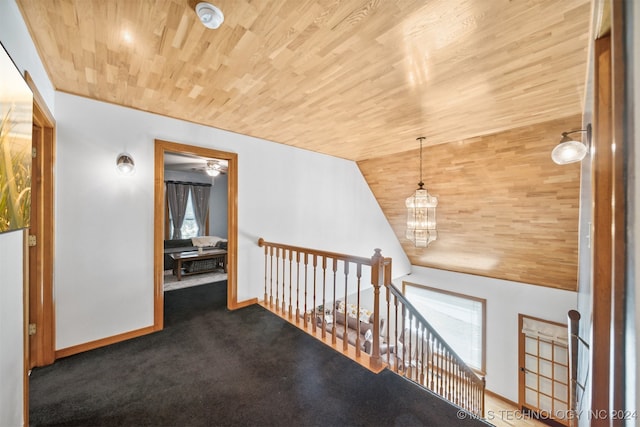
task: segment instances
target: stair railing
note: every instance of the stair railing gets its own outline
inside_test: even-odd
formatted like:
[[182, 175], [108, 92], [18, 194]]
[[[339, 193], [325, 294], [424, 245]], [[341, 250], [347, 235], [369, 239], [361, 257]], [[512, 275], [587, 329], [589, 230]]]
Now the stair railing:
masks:
[[[355, 313], [362, 314], [361, 297], [364, 277], [370, 275], [370, 282], [373, 288], [372, 314], [373, 318], [372, 333], [365, 343], [361, 342], [361, 321], [353, 321], [357, 332], [354, 345], [356, 357], [360, 357], [363, 347], [368, 354], [373, 367], [386, 365], [388, 369], [436, 393], [479, 417], [484, 417], [484, 401], [485, 379], [480, 377], [467, 365], [391, 282], [391, 258], [382, 257], [380, 249], [375, 249], [372, 258], [361, 257], [270, 242], [260, 238], [257, 245], [264, 248], [264, 306], [315, 334], [320, 326], [322, 340], [330, 333], [331, 344], [336, 345], [338, 338], [335, 319], [337, 314], [336, 301], [341, 300], [345, 307], [355, 302]], [[347, 351], [349, 344], [346, 337], [342, 340], [343, 352]], [[385, 288], [385, 302], [380, 304], [380, 291]], [[382, 316], [385, 320], [385, 328], [380, 330]], [[346, 324], [348, 313], [344, 312]]]
[[[386, 303], [387, 318], [391, 319], [383, 347], [383, 359], [391, 370], [427, 388], [479, 417], [484, 417], [485, 378], [477, 375], [459, 356], [407, 299], [395, 285], [389, 284], [386, 288], [387, 294]], [[393, 331], [389, 331], [392, 323], [395, 327]]]
[[[259, 238], [258, 245], [264, 248], [265, 263], [264, 296], [263, 304], [297, 324], [301, 322], [305, 329], [310, 328], [314, 334], [318, 326], [322, 328], [321, 335], [324, 340], [329, 328], [333, 345], [338, 341], [336, 323], [327, 321], [336, 318], [336, 305], [334, 301], [342, 300], [345, 306], [355, 303], [357, 313], [361, 313], [361, 296], [363, 273], [363, 268], [371, 268], [374, 264], [374, 258], [368, 258], [269, 242]], [[372, 364], [380, 364], [379, 349], [380, 332], [379, 327], [379, 312], [374, 310], [372, 351], [379, 354], [371, 354]], [[364, 344], [361, 337], [361, 322], [355, 322], [356, 330], [355, 351], [359, 358]], [[342, 339], [343, 351], [348, 350], [348, 339]], [[376, 248], [376, 253], [381, 259], [380, 250]], [[331, 304], [327, 310], [327, 303]], [[345, 323], [347, 314], [345, 311]]]

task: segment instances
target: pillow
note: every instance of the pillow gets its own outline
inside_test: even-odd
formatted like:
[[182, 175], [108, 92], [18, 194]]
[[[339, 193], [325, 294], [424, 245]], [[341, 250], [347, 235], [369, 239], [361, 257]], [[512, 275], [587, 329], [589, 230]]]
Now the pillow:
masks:
[[353, 304], [349, 304], [345, 306], [344, 301], [338, 301], [336, 305], [337, 306], [336, 310], [341, 313], [345, 313], [345, 308], [350, 318], [354, 318], [358, 317], [360, 321], [365, 323], [369, 323], [371, 318], [373, 314], [370, 310], [360, 307], [359, 314], [360, 315], [356, 316], [357, 311], [357, 305]]

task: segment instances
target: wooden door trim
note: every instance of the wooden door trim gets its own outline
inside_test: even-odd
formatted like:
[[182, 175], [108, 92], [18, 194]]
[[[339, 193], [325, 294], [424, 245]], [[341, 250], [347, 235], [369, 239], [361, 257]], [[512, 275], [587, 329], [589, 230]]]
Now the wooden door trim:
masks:
[[39, 184], [39, 205], [40, 229], [37, 237], [38, 245], [38, 251], [34, 251], [36, 258], [31, 261], [38, 264], [40, 269], [39, 282], [30, 284], [30, 292], [36, 292], [35, 305], [30, 308], [35, 311], [29, 315], [35, 320], [37, 331], [35, 339], [37, 345], [36, 360], [30, 360], [30, 366], [43, 366], [53, 363], [55, 359], [55, 313], [53, 287], [54, 234], [54, 199], [55, 187], [54, 182], [55, 146], [55, 120], [52, 115], [29, 73], [25, 71], [25, 79], [33, 93], [33, 124], [41, 128], [42, 136], [36, 143], [37, 157], [41, 170], [41, 178]]
[[[24, 255], [23, 266], [24, 282], [23, 299], [24, 327], [23, 420], [25, 425], [29, 425], [29, 371], [34, 366], [43, 366], [53, 363], [55, 359], [55, 322], [53, 288], [54, 228], [54, 164], [55, 142], [55, 120], [29, 72], [25, 71], [24, 78], [33, 95], [33, 124], [40, 129], [39, 136], [34, 147], [37, 153], [36, 158], [40, 172], [39, 179], [31, 186], [37, 186], [38, 210], [36, 216], [38, 220], [37, 251], [32, 251], [35, 256], [32, 260], [28, 243], [29, 230], [24, 231]], [[34, 314], [37, 332], [32, 341], [28, 331]], [[36, 343], [35, 360], [32, 359], [31, 350], [32, 342]], [[35, 278], [30, 278], [32, 270], [38, 272]], [[33, 293], [36, 298], [31, 298]]]
[[[612, 401], [609, 403], [611, 411], [623, 410], [625, 406], [625, 352], [626, 278], [627, 253], [626, 248], [626, 216], [627, 212], [625, 175], [626, 171], [625, 153], [630, 153], [626, 133], [625, 125], [627, 106], [626, 68], [625, 15], [625, 2], [611, 1], [611, 24], [611, 97], [612, 116], [611, 121], [611, 139], [612, 147], [611, 172], [612, 192], [611, 196], [612, 222], [612, 266], [611, 319], [610, 323], [611, 343], [610, 377], [609, 381]], [[613, 420], [613, 425], [622, 425], [622, 420]]]
[[209, 148], [189, 145], [156, 139], [154, 162], [155, 171], [154, 184], [154, 330], [161, 330], [163, 326], [164, 309], [163, 282], [163, 265], [164, 261], [163, 246], [165, 234], [164, 173], [164, 153], [169, 152], [180, 153], [206, 157], [214, 157], [228, 161], [228, 208], [227, 212], [228, 218], [228, 255], [227, 270], [228, 274], [227, 285], [227, 307], [232, 310], [257, 302], [257, 300], [238, 302], [237, 295], [237, 258], [238, 232], [237, 217], [238, 171], [238, 154]]
[[[609, 410], [609, 375], [611, 338], [610, 334], [611, 308], [612, 297], [611, 292], [612, 239], [611, 228], [612, 223], [611, 200], [612, 193], [611, 148], [612, 125], [611, 120], [611, 44], [610, 35], [595, 40], [594, 101], [594, 126], [592, 160], [592, 178], [593, 222], [592, 229], [593, 265], [592, 318], [593, 325], [591, 345], [591, 410]], [[605, 420], [594, 420], [594, 424], [605, 423]]]

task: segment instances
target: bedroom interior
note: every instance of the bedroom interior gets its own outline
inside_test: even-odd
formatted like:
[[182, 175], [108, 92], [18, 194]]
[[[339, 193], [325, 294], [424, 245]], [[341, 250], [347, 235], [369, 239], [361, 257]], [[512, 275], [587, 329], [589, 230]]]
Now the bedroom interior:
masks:
[[[225, 250], [228, 232], [227, 217], [227, 180], [228, 162], [222, 159], [212, 158], [177, 152], [165, 152], [164, 157], [164, 177], [166, 185], [184, 186], [183, 199], [185, 213], [181, 215], [180, 234], [176, 233], [167, 192], [165, 192], [165, 229], [163, 290], [166, 291], [218, 281], [226, 280], [226, 254], [223, 262], [211, 257], [212, 249]], [[195, 192], [194, 188], [200, 190], [204, 188], [209, 190], [205, 198], [207, 210], [203, 212], [206, 216], [206, 220], [197, 221], [194, 199]], [[177, 262], [171, 258], [183, 255], [193, 257], [195, 251], [202, 257], [204, 248], [205, 259], [184, 261], [180, 267], [173, 265]], [[183, 277], [184, 273], [198, 275], [190, 277]], [[191, 240], [192, 238], [201, 239], [199, 243]], [[176, 270], [183, 268], [179, 275]], [[176, 204], [173, 209], [179, 209]], [[208, 241], [202, 240], [208, 236]]]
[[[0, 7], [0, 39], [21, 72], [29, 71], [35, 101], [51, 118], [50, 195], [56, 216], [43, 219], [51, 248], [29, 250], [45, 255], [32, 283], [44, 302], [33, 310], [38, 322], [33, 360], [59, 359], [162, 330], [164, 275], [164, 152], [183, 152], [205, 160], [200, 167], [217, 172], [216, 159], [229, 162], [225, 234], [212, 229], [206, 234], [228, 238], [227, 307], [232, 310], [260, 303], [289, 317], [287, 289], [268, 303], [266, 254], [257, 242], [261, 236], [288, 248], [273, 257], [287, 265], [296, 247], [368, 258], [378, 246], [393, 261], [390, 276], [397, 288], [405, 281], [486, 300], [486, 391], [520, 408], [523, 385], [519, 354], [520, 315], [565, 324], [568, 309], [582, 313], [580, 332], [591, 347], [579, 348], [579, 403], [585, 408], [619, 404], [622, 395], [633, 400], [636, 394], [620, 372], [634, 372], [635, 359], [623, 360], [631, 343], [610, 332], [632, 328], [625, 306], [625, 261], [635, 253], [626, 251], [622, 213], [612, 211], [611, 197], [621, 206], [632, 175], [625, 175], [627, 130], [620, 118], [625, 109], [623, 35], [636, 15], [625, 16], [621, 4], [604, 0], [566, 0], [559, 9], [542, 2], [497, 4], [472, 0], [387, 3], [354, 0], [331, 5], [315, 0], [293, 7], [290, 2], [219, 2], [225, 20], [216, 31], [201, 28], [192, 0], [161, 0], [137, 3], [89, 2], [79, 10], [74, 0], [62, 0], [64, 7], [20, 0], [3, 0]], [[2, 291], [1, 311], [19, 325], [23, 281], [31, 274], [18, 268], [28, 258], [23, 246], [29, 237], [0, 234], [0, 265], [10, 286]], [[437, 200], [437, 238], [425, 250], [406, 239], [406, 200], [421, 177]], [[582, 161], [560, 166], [551, 160], [553, 149], [566, 133], [580, 138], [590, 149]], [[28, 379], [25, 374], [0, 390], [4, 409], [22, 407], [22, 419], [28, 419]], [[136, 173], [126, 177], [115, 176], [114, 159], [125, 151], [135, 160]], [[374, 286], [360, 294], [361, 308], [387, 310], [386, 303], [373, 304]], [[18, 371], [23, 353], [14, 345], [1, 355]], [[399, 327], [395, 336], [403, 347], [405, 337], [426, 346], [430, 355], [442, 354]], [[393, 344], [396, 358], [403, 355], [385, 320], [382, 344]], [[424, 177], [418, 163], [417, 137], [425, 134]], [[317, 294], [304, 312], [334, 305]], [[15, 331], [1, 331], [3, 343], [20, 338]], [[345, 295], [350, 304], [358, 304], [350, 282]], [[333, 328], [316, 328], [333, 342]], [[593, 141], [579, 131], [593, 125]], [[439, 22], [458, 22], [442, 31]]]

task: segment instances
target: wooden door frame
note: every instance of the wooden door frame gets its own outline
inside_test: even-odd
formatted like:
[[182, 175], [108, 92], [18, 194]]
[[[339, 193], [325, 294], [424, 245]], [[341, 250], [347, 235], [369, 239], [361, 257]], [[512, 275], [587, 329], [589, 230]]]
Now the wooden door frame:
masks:
[[154, 188], [154, 325], [153, 329], [157, 331], [163, 329], [164, 311], [163, 278], [165, 222], [164, 167], [164, 154], [168, 152], [222, 159], [228, 161], [228, 178], [227, 213], [228, 217], [227, 306], [230, 310], [241, 308], [256, 303], [257, 299], [239, 302], [237, 298], [237, 271], [238, 227], [237, 218], [238, 172], [238, 154], [209, 148], [183, 144], [156, 139], [154, 165], [155, 169]]
[[[29, 247], [27, 243], [31, 228], [25, 232], [24, 283], [24, 328], [25, 332], [24, 355], [24, 402], [23, 407], [25, 424], [28, 424], [29, 381], [28, 376], [30, 369], [35, 366], [45, 366], [53, 363], [55, 359], [55, 317], [53, 287], [54, 231], [54, 190], [55, 136], [55, 120], [29, 73], [25, 71], [25, 79], [33, 94], [33, 125], [39, 129], [37, 136], [32, 142], [36, 155], [33, 161], [35, 163], [36, 179], [31, 182], [32, 190], [37, 198], [34, 215], [38, 224], [33, 224], [33, 230], [37, 242], [35, 247]], [[30, 322], [36, 324], [36, 334], [32, 336], [28, 334]]]
[[[611, 16], [610, 32], [595, 40], [594, 105], [594, 135], [592, 161], [593, 202], [592, 249], [592, 303], [591, 378], [591, 413], [612, 414], [624, 410], [627, 373], [625, 363], [626, 302], [627, 294], [626, 286], [628, 254], [626, 244], [626, 220], [629, 209], [626, 198], [627, 192], [626, 172], [630, 146], [627, 121], [631, 102], [626, 97], [627, 88], [626, 81], [627, 66], [625, 32], [625, 1], [603, 2]], [[622, 425], [623, 419], [611, 419], [607, 416], [591, 421], [594, 426]]]
[[50, 365], [55, 359], [55, 317], [53, 287], [54, 231], [54, 189], [55, 135], [55, 120], [52, 115], [29, 74], [25, 72], [25, 78], [34, 95], [33, 108], [33, 124], [41, 129], [41, 138], [33, 142], [37, 154], [33, 162], [37, 162], [41, 174], [38, 180], [31, 186], [38, 185], [39, 204], [37, 216], [39, 223], [36, 227], [36, 246], [30, 249], [30, 285], [29, 289], [30, 297], [29, 312], [30, 322], [36, 324], [36, 334], [30, 341], [32, 346], [36, 346], [35, 352], [30, 348], [30, 367]]

